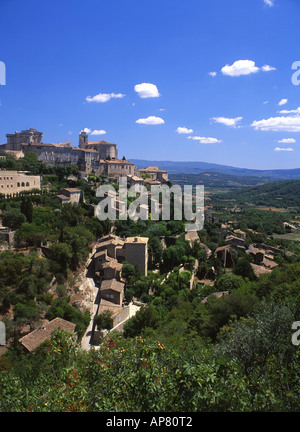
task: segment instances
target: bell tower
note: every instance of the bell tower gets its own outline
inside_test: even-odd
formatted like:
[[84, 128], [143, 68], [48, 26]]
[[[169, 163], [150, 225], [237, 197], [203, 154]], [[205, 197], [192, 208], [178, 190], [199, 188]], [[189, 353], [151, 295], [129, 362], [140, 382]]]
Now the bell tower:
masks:
[[88, 136], [86, 132], [85, 131], [81, 131], [80, 135], [79, 136], [79, 148], [84, 149], [85, 149], [88, 143]]

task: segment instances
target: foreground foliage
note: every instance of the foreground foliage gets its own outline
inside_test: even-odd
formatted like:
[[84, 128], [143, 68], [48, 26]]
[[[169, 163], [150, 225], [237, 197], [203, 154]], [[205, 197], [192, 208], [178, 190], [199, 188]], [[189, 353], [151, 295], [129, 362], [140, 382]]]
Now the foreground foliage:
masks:
[[[283, 351], [275, 345], [271, 350], [267, 345], [263, 360], [257, 355], [252, 363], [251, 372], [247, 371], [236, 354], [236, 346], [234, 341], [232, 347], [234, 355], [230, 352], [231, 343], [227, 343], [227, 353], [222, 352], [222, 344], [217, 344], [218, 350], [207, 347], [195, 340], [177, 348], [171, 348], [163, 345], [160, 341], [141, 337], [126, 339], [119, 335], [111, 334], [104, 341], [99, 350], [84, 352], [77, 345], [73, 336], [58, 329], [53, 335], [51, 341], [46, 342], [33, 354], [28, 354], [18, 361], [8, 370], [0, 371], [0, 411], [5, 412], [45, 411], [50, 412], [95, 412], [138, 411], [142, 412], [209, 411], [298, 411], [300, 406], [299, 379], [299, 349], [291, 344], [285, 345]], [[246, 340], [250, 344], [255, 352], [253, 341]], [[243, 326], [237, 334], [243, 335]]]

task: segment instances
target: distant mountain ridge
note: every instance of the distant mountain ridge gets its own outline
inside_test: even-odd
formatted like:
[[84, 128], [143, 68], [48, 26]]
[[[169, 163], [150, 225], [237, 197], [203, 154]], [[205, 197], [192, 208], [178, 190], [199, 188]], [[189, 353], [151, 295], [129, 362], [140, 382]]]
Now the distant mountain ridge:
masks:
[[300, 168], [292, 169], [284, 169], [264, 170], [241, 168], [218, 164], [202, 162], [195, 162], [189, 161], [185, 162], [165, 161], [130, 159], [139, 169], [149, 166], [159, 166], [160, 169], [167, 170], [171, 174], [198, 174], [208, 172], [216, 172], [231, 175], [247, 176], [266, 177], [270, 177], [280, 179], [300, 179]]

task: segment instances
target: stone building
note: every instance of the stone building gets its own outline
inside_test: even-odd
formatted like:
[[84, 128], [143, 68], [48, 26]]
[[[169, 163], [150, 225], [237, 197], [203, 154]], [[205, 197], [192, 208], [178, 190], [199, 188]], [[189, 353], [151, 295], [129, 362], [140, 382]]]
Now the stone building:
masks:
[[7, 242], [9, 246], [13, 246], [14, 244], [15, 231], [14, 231], [7, 227], [0, 226], [0, 242], [3, 240]]
[[106, 158], [114, 159], [118, 159], [118, 155], [117, 146], [115, 143], [110, 143], [103, 140], [99, 141], [95, 141], [89, 142], [88, 140], [88, 136], [86, 132], [82, 131], [79, 136], [79, 148], [81, 149], [85, 149], [94, 150], [99, 154], [99, 158], [102, 159], [108, 159]]
[[29, 352], [34, 351], [39, 345], [47, 340], [50, 340], [52, 334], [56, 329], [60, 329], [66, 331], [70, 333], [74, 333], [76, 325], [75, 324], [58, 317], [47, 323], [18, 340]]
[[121, 280], [122, 264], [117, 261], [117, 259], [110, 257], [107, 253], [107, 249], [103, 249], [99, 251], [94, 255], [94, 269], [95, 275], [99, 281], [106, 279], [111, 279], [116, 278], [114, 279]]
[[132, 162], [124, 160], [118, 160], [118, 153], [116, 144], [103, 141], [96, 141], [88, 142], [88, 136], [85, 132], [81, 132], [79, 136], [79, 147], [72, 146], [70, 142], [64, 142], [56, 144], [52, 143], [45, 143], [42, 141], [43, 133], [33, 129], [30, 129], [12, 134], [7, 134], [7, 143], [0, 145], [0, 150], [28, 153], [26, 152], [33, 152], [37, 154], [40, 162], [57, 166], [78, 165], [79, 171], [86, 173], [94, 172], [98, 175], [104, 174], [111, 178], [117, 178], [121, 176], [133, 175], [137, 173], [137, 169]]
[[229, 245], [225, 245], [227, 246], [222, 246], [217, 248], [215, 251], [215, 255], [222, 263], [224, 267], [232, 267], [235, 265], [236, 257], [236, 250]]
[[80, 171], [83, 176], [90, 173], [94, 173], [98, 176], [104, 174], [109, 178], [116, 179], [127, 176], [129, 182], [137, 184], [142, 184], [140, 180], [143, 174], [147, 174], [146, 183], [150, 184], [162, 184], [168, 182], [168, 171], [160, 170], [157, 166], [138, 170], [136, 166], [130, 161], [123, 159], [118, 159], [117, 144], [104, 141], [88, 141], [88, 134], [82, 130], [79, 136], [79, 147], [72, 146], [70, 142], [62, 142], [57, 144], [51, 143], [44, 143], [42, 139], [43, 133], [32, 128], [11, 134], [7, 134], [7, 143], [0, 145], [0, 150], [22, 154], [32, 152], [38, 155], [38, 160], [43, 163], [50, 165], [60, 166], [77, 165]]
[[65, 189], [61, 189], [59, 194], [54, 197], [55, 198], [59, 200], [62, 204], [70, 203], [70, 204], [74, 205], [78, 204], [84, 200], [84, 194], [82, 190], [77, 188], [63, 188]]
[[144, 237], [128, 237], [125, 241], [125, 260], [130, 263], [138, 267], [139, 271], [142, 276], [147, 276], [148, 264], [148, 238]]
[[0, 170], [0, 194], [8, 195], [12, 195], [24, 191], [29, 191], [33, 189], [41, 189], [41, 183], [40, 176], [28, 175], [24, 172]]
[[146, 276], [148, 268], [148, 238], [140, 237], [129, 237], [125, 239], [122, 239], [115, 235], [109, 234], [102, 239], [97, 248], [95, 255], [94, 254], [95, 271], [100, 271], [102, 264], [107, 261], [107, 257], [113, 258], [115, 260], [120, 263], [126, 261], [135, 266], [137, 266], [142, 276]]
[[151, 180], [163, 184], [168, 182], [169, 181], [168, 176], [168, 172], [164, 170], [159, 169], [157, 166], [150, 166], [150, 167], [139, 169], [138, 172], [141, 177], [143, 175], [147, 175], [151, 176]]
[[121, 306], [124, 298], [124, 288], [125, 284], [116, 280], [114, 277], [113, 279], [111, 279], [103, 280], [101, 284], [100, 291], [100, 296], [104, 299], [114, 303], [120, 306]]
[[118, 179], [119, 177], [132, 176], [135, 174], [136, 167], [135, 166], [132, 162], [125, 160], [99, 160], [98, 167], [99, 168], [95, 171], [96, 175], [100, 175], [105, 174], [109, 178]]
[[17, 151], [21, 150], [22, 143], [23, 144], [40, 144], [42, 141], [42, 136], [43, 134], [32, 128], [30, 129], [21, 131], [20, 133], [16, 131], [14, 134], [6, 134], [7, 140], [7, 145], [8, 149], [13, 150], [17, 150]]

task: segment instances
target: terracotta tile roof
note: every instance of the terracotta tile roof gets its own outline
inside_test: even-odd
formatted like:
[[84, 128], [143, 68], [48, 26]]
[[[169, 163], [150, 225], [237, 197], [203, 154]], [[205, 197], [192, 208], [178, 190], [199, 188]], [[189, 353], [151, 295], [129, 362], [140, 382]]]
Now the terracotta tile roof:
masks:
[[101, 292], [107, 290], [111, 290], [119, 292], [122, 292], [124, 289], [124, 283], [119, 282], [115, 279], [107, 279], [109, 280], [104, 280], [101, 285], [100, 290]]
[[230, 235], [226, 237], [225, 242], [231, 241], [235, 241], [236, 240], [240, 242], [244, 242], [244, 238], [243, 240], [242, 238], [231, 235]]
[[263, 274], [271, 273], [272, 271], [272, 270], [267, 268], [263, 266], [258, 265], [251, 263], [251, 266], [253, 270], [255, 275], [258, 277]]
[[62, 200], [66, 200], [70, 201], [70, 197], [60, 194], [58, 195], [56, 195], [56, 197]]
[[19, 340], [22, 344], [28, 351], [32, 351], [38, 347], [42, 343], [46, 340], [50, 340], [52, 332], [58, 328], [73, 333], [75, 329], [76, 325], [72, 323], [61, 318], [55, 318], [43, 327], [37, 329], [27, 335], [23, 337]]
[[152, 185], [160, 185], [161, 183], [160, 181], [149, 179], [151, 178], [147, 178], [144, 180], [144, 184], [145, 183]]

